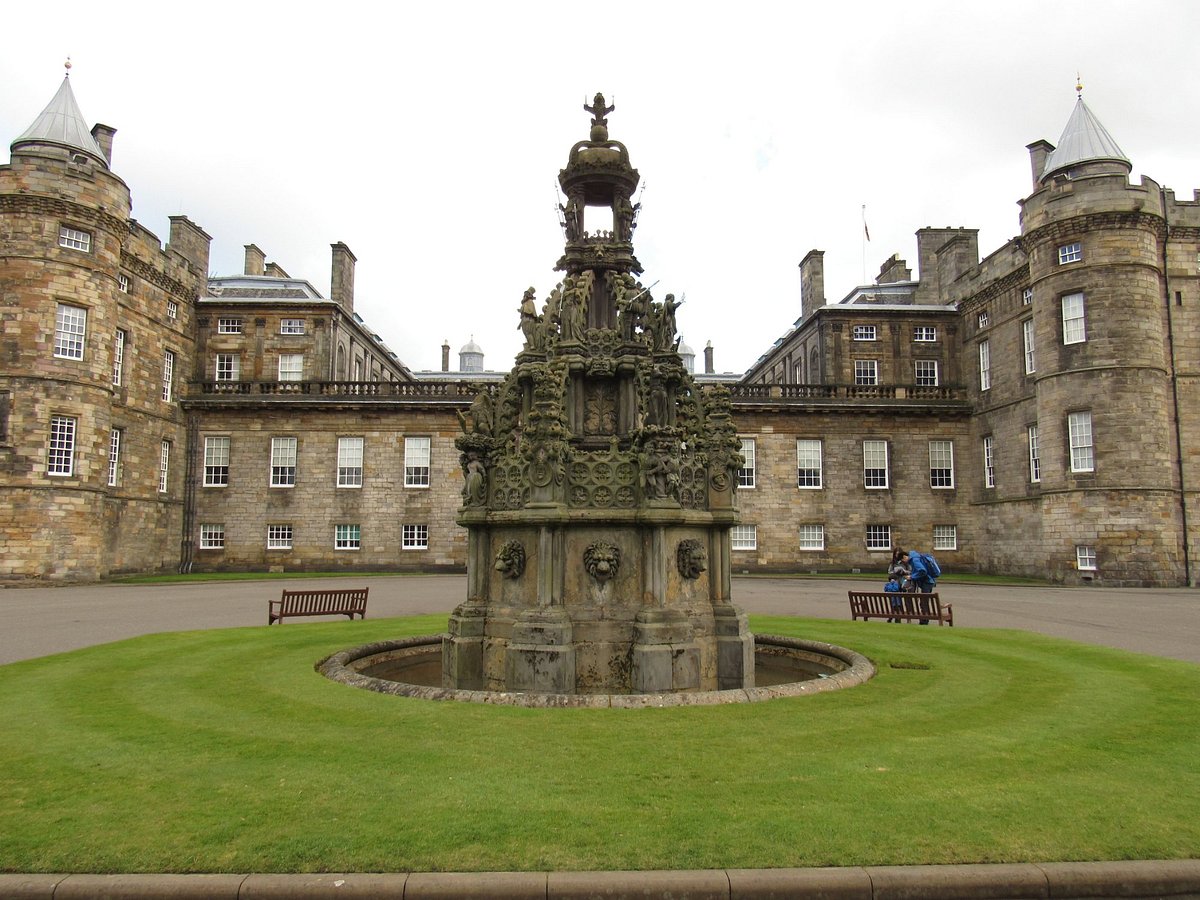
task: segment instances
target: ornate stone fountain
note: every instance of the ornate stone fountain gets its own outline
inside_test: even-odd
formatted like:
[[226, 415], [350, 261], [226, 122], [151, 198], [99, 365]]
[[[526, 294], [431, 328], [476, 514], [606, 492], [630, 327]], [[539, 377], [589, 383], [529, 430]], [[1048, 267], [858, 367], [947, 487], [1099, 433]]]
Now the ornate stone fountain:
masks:
[[[574, 144], [559, 180], [567, 201], [560, 208], [566, 248], [555, 269], [566, 274], [538, 310], [534, 288], [525, 291], [519, 311], [525, 346], [499, 389], [476, 397], [457, 440], [465, 478], [459, 521], [468, 531], [468, 599], [453, 611], [442, 650], [444, 688], [572, 694], [669, 693], [754, 687], [754, 642], [744, 613], [732, 603], [730, 588], [730, 529], [738, 521], [735, 490], [741, 458], [728, 393], [718, 385], [700, 390], [677, 353], [676, 312], [681, 302], [669, 293], [659, 303], [642, 284], [632, 242], [639, 206], [631, 201], [640, 178], [623, 144], [608, 138], [607, 115], [614, 110], [599, 93], [587, 111], [592, 114], [590, 139]], [[611, 211], [611, 230], [585, 230], [588, 209]]]

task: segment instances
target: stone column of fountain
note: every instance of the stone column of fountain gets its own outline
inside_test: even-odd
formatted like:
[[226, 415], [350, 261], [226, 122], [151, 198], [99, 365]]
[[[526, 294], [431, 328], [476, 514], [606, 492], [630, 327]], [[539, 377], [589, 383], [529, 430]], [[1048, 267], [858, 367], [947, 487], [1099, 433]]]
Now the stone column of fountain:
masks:
[[[533, 287], [525, 292], [518, 312], [526, 344], [500, 389], [477, 396], [457, 438], [465, 479], [459, 523], [468, 529], [468, 599], [454, 611], [443, 647], [443, 685], [455, 688], [561, 693], [657, 693], [754, 687], [754, 643], [744, 614], [732, 601], [730, 587], [730, 528], [738, 522], [735, 494], [740, 444], [731, 418], [728, 391], [718, 386], [701, 391], [677, 354], [676, 311], [682, 302], [669, 293], [658, 303], [636, 277], [643, 271], [632, 250], [638, 207], [631, 200], [640, 178], [623, 144], [609, 139], [604, 97], [595, 96], [590, 139], [576, 143], [559, 178], [567, 202], [560, 207], [566, 249], [555, 269], [566, 273], [539, 309]], [[611, 229], [586, 231], [587, 210], [611, 214]]]

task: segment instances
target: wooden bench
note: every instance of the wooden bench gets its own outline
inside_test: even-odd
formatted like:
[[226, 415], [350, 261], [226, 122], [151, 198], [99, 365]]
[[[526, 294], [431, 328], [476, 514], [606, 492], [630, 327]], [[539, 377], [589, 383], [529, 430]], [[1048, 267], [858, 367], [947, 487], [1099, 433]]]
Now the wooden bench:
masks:
[[[940, 627], [943, 623], [953, 627], [952, 604], [941, 604], [937, 593], [860, 592], [850, 590], [848, 594], [853, 621], [860, 617], [865, 621], [870, 618], [912, 620], [936, 620]], [[898, 598], [901, 602], [898, 608], [893, 607], [893, 600]]]
[[352, 621], [356, 614], [364, 620], [369, 587], [360, 589], [330, 590], [301, 590], [295, 591], [283, 590], [280, 600], [269, 600], [269, 618], [268, 625], [281, 621], [286, 617], [326, 615], [347, 615]]

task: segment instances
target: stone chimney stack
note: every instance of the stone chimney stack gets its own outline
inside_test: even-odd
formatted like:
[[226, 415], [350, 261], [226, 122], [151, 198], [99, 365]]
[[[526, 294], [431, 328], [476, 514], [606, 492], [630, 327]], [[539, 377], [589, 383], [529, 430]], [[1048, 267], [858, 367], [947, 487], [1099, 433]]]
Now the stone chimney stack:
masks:
[[880, 273], [876, 279], [876, 284], [889, 284], [912, 281], [911, 271], [908, 267], [906, 261], [897, 254], [893, 255], [881, 265]]
[[816, 308], [825, 305], [823, 261], [824, 251], [812, 249], [799, 264], [801, 272], [801, 319], [806, 319]]
[[704, 370], [705, 374], [713, 374], [715, 370], [714, 367], [714, 350], [711, 341], [708, 341], [704, 349]]
[[254, 244], [250, 244], [244, 246], [245, 254], [244, 274], [248, 276], [262, 276], [265, 272], [265, 253]]
[[265, 274], [270, 277], [281, 278], [288, 278], [290, 277], [286, 271], [278, 264], [274, 262], [269, 262], [265, 268]]
[[[953, 279], [978, 263], [978, 229], [925, 227], [916, 232], [918, 244], [918, 275], [919, 283], [912, 300], [917, 304], [937, 304], [944, 303], [943, 295], [944, 289], [949, 287], [949, 282], [942, 282], [941, 277], [953, 273]], [[955, 240], [955, 253], [958, 258], [956, 264], [947, 268], [939, 259], [944, 247]], [[966, 238], [966, 243], [956, 241], [959, 237]]]
[[978, 230], [960, 229], [958, 233], [951, 237], [937, 252], [938, 280], [943, 289], [948, 289], [953, 282], [966, 272], [978, 265], [979, 259], [977, 238]]
[[91, 134], [102, 149], [105, 159], [111, 168], [112, 161], [112, 150], [113, 138], [117, 129], [97, 122], [91, 129]]
[[1050, 153], [1055, 149], [1053, 145], [1043, 139], [1027, 145], [1030, 156], [1033, 190], [1035, 191], [1041, 186], [1041, 175], [1044, 170], [1046, 161]]
[[331, 299], [343, 307], [347, 313], [354, 313], [354, 275], [356, 258], [347, 245], [341, 242], [331, 245], [332, 257]]
[[441, 372], [449, 372], [450, 358], [451, 349], [447, 338], [445, 339], [441, 349], [442, 351], [442, 355]]
[[172, 250], [184, 257], [202, 279], [207, 279], [211, 237], [187, 217], [180, 215], [170, 217], [170, 226], [168, 250]]

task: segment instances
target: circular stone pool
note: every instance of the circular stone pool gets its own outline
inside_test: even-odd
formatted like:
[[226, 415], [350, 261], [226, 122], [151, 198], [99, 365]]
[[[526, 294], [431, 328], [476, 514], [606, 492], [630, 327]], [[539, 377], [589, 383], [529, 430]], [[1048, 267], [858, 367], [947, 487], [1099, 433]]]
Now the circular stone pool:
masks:
[[825, 643], [771, 635], [755, 635], [755, 688], [663, 694], [556, 694], [448, 689], [441, 687], [442, 634], [370, 643], [341, 651], [321, 660], [315, 667], [318, 672], [335, 681], [372, 691], [416, 698], [538, 707], [591, 707], [636, 708], [752, 702], [824, 692], [861, 684], [875, 675], [875, 666], [865, 657], [849, 649]]

